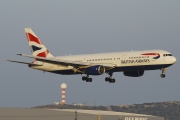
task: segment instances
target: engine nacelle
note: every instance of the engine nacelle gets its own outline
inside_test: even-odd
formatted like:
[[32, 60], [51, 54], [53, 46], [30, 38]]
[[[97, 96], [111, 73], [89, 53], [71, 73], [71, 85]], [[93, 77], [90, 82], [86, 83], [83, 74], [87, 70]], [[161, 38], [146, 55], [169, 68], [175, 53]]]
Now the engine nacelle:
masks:
[[144, 70], [139, 70], [137, 71], [125, 71], [123, 72], [125, 76], [134, 77], [139, 77], [143, 75], [144, 74]]
[[94, 66], [87, 68], [85, 71], [86, 74], [91, 75], [100, 75], [104, 73], [105, 71], [105, 67], [103, 66]]

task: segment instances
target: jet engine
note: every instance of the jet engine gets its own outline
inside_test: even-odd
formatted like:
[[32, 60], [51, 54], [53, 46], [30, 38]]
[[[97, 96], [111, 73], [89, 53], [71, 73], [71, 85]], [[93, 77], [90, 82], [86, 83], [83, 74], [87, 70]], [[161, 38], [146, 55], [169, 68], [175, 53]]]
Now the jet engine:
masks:
[[103, 66], [101, 66], [97, 65], [99, 66], [94, 66], [90, 67], [85, 70], [85, 73], [89, 75], [100, 75], [104, 73], [105, 71], [105, 67]]

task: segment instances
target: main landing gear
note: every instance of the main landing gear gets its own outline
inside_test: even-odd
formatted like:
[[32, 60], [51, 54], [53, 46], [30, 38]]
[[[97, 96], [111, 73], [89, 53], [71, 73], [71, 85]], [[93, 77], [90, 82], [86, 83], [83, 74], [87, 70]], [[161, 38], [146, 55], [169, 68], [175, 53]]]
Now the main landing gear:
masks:
[[161, 78], [165, 78], [165, 70], [166, 72], [167, 68], [162, 68], [162, 74], [160, 76]]
[[115, 83], [115, 79], [113, 78], [112, 77], [113, 73], [107, 73], [111, 76], [105, 78], [105, 81], [111, 83]]
[[[111, 76], [105, 78], [105, 81], [111, 83], [115, 83], [115, 80], [116, 79], [112, 78], [113, 73], [107, 73]], [[89, 75], [85, 76], [84, 77], [83, 75], [82, 80], [88, 82], [92, 82], [92, 78], [89, 78]]]
[[88, 82], [92, 82], [92, 78], [89, 78], [89, 75], [85, 76], [84, 77], [83, 75], [82, 80]]

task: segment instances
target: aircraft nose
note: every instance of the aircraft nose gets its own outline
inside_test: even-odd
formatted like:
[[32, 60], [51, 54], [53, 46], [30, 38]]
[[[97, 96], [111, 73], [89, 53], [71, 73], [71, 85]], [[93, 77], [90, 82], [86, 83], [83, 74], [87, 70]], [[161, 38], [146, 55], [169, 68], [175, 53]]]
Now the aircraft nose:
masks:
[[176, 62], [176, 58], [174, 57], [173, 56], [171, 60], [174, 64]]

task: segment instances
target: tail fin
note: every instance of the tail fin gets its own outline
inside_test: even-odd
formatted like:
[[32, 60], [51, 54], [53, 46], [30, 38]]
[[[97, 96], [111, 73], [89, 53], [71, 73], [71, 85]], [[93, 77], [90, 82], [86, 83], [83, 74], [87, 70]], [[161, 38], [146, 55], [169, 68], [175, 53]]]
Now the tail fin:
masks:
[[25, 30], [28, 41], [32, 54], [32, 55], [40, 57], [45, 57], [43, 58], [49, 57], [53, 57], [53, 56], [49, 51], [43, 44], [41, 41], [35, 34], [31, 29], [32, 28], [25, 28]]

